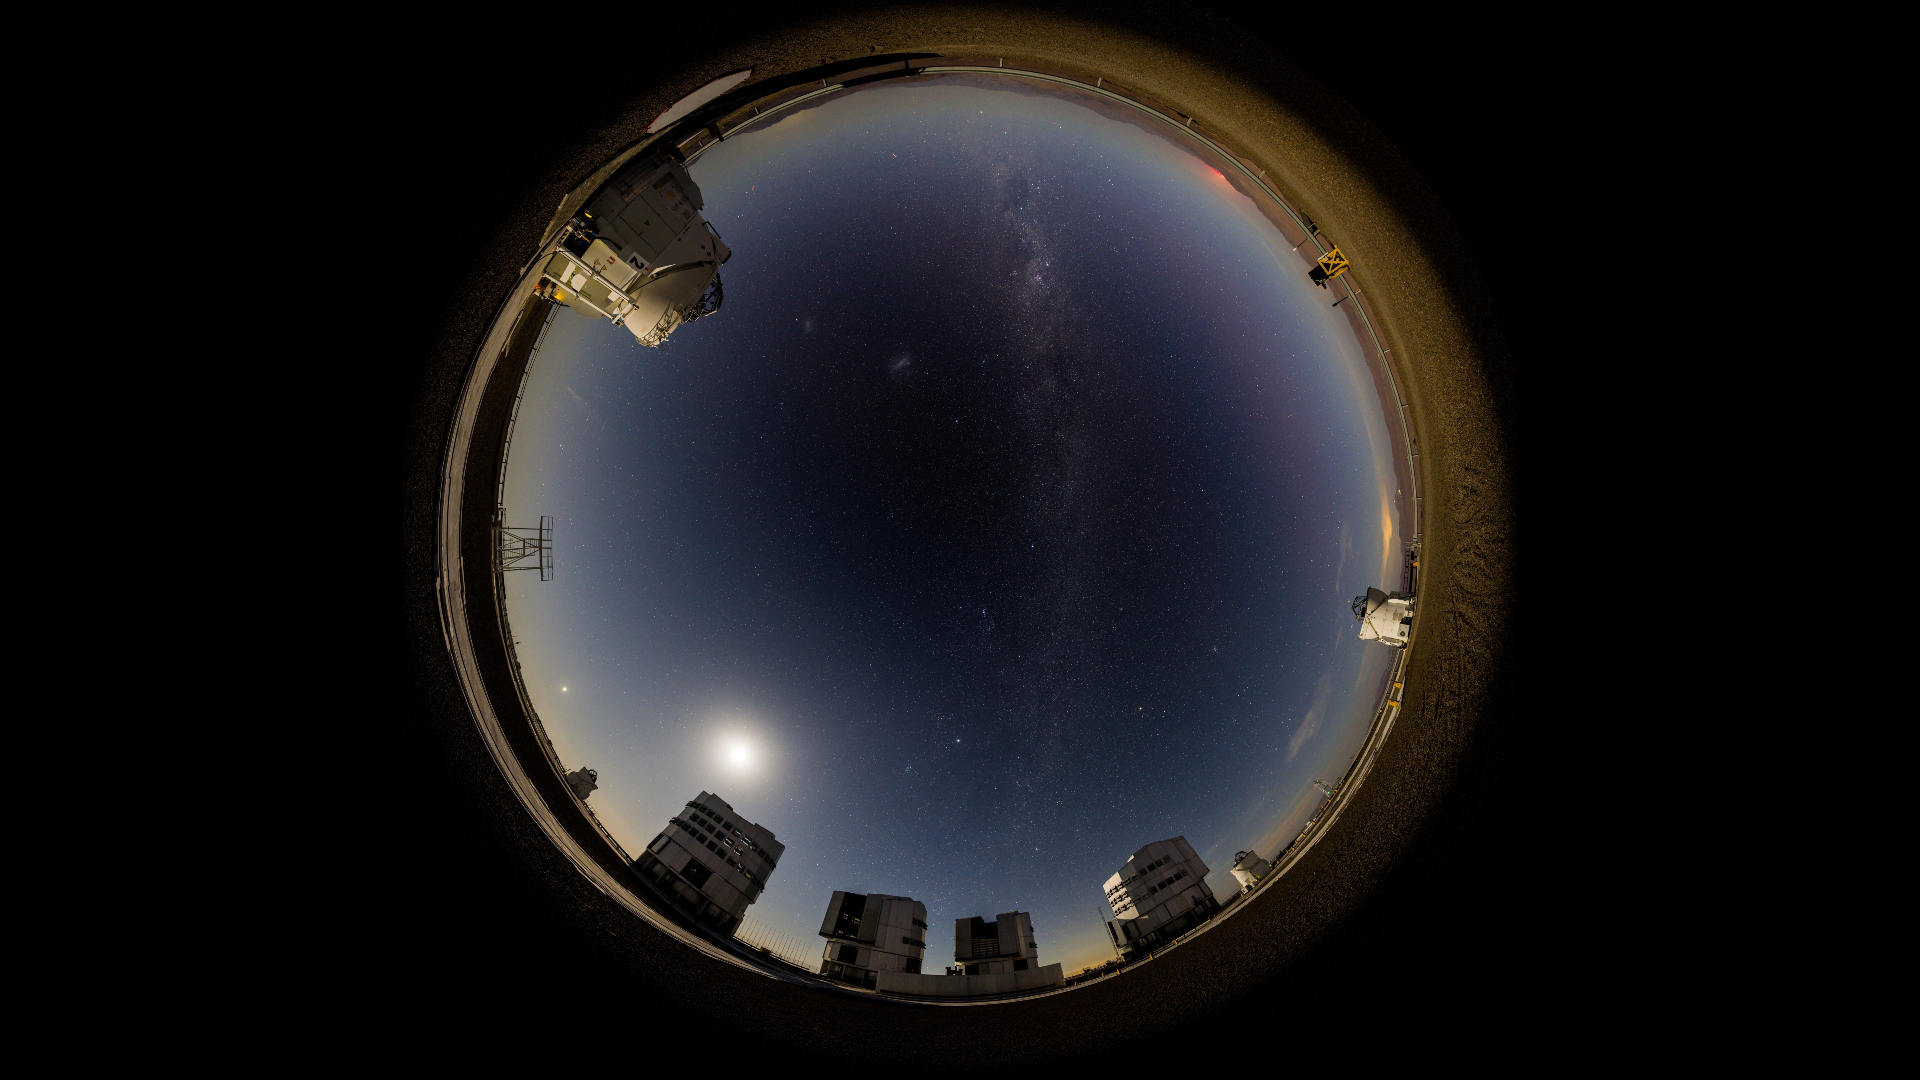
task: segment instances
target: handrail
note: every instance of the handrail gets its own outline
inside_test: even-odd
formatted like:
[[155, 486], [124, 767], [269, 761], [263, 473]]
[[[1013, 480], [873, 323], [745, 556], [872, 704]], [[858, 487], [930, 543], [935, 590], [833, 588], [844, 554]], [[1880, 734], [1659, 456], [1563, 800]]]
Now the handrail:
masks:
[[[1322, 243], [1317, 227], [1297, 212], [1264, 178], [1265, 169], [1256, 174], [1240, 156], [1222, 146], [1190, 122], [1180, 123], [1142, 102], [1105, 87], [1102, 82], [1092, 85], [1077, 80], [1042, 72], [1014, 68], [965, 65], [929, 66], [919, 69], [920, 73], [986, 73], [1021, 77], [1064, 85], [1095, 94], [1138, 110], [1195, 139], [1228, 161], [1286, 212], [1322, 255], [1332, 248]], [[1414, 444], [1406, 416], [1407, 406], [1387, 358], [1390, 350], [1385, 347], [1372, 320], [1366, 312], [1364, 299], [1359, 299], [1362, 323], [1393, 389], [1404, 437], [1410, 450]], [[1419, 535], [1418, 510], [1421, 504], [1417, 466], [1410, 467], [1410, 481], [1413, 485], [1416, 509], [1415, 540]], [[1349, 282], [1348, 293], [1353, 296], [1360, 291]]]
[[[1269, 872], [1251, 889], [1228, 903], [1248, 901], [1290, 871], [1332, 826], [1367, 776], [1401, 711], [1401, 693], [1412, 646], [1411, 642], [1397, 653], [1366, 739], [1331, 794], [1294, 840], [1270, 862]], [[1248, 181], [1281, 208], [1321, 255], [1331, 248], [1322, 243], [1318, 227], [1295, 210], [1264, 178], [1266, 169], [1255, 173], [1243, 158], [1224, 147], [1189, 120], [1181, 124], [1146, 103], [1105, 87], [1103, 78], [1094, 84], [1044, 72], [1000, 66], [928, 65], [911, 74], [988, 73], [1055, 83], [1092, 93], [1140, 111], [1197, 140], [1237, 168]], [[1410, 547], [1417, 551], [1422, 533], [1423, 498], [1418, 469], [1417, 442], [1411, 434], [1410, 404], [1406, 401], [1390, 359], [1392, 350], [1384, 345], [1366, 294], [1355, 283], [1363, 274], [1358, 267], [1342, 276], [1347, 294], [1336, 306], [1349, 298], [1355, 300], [1350, 318], [1356, 318], [1370, 340], [1393, 395], [1405, 445], [1414, 509]], [[1030, 992], [1019, 992], [996, 1000], [1046, 996], [1114, 977], [1162, 954], [1219, 923], [1223, 910], [1147, 955], [1059, 987]], [[845, 89], [845, 82], [829, 85], [789, 99], [772, 108], [756, 113], [721, 136], [726, 139], [797, 104]], [[557, 234], [551, 231], [525, 269], [530, 272], [538, 260], [555, 251], [566, 254], [569, 261], [622, 296], [626, 293], [556, 244]], [[564, 776], [564, 769], [526, 695], [524, 679], [515, 678], [519, 694], [542, 745], [555, 768]], [[576, 801], [603, 836], [629, 864], [633, 861], [583, 800]], [[503, 603], [499, 612], [516, 677], [520, 669]], [[659, 141], [645, 138], [619, 155], [623, 161]], [[720, 139], [701, 144], [684, 157], [689, 165]], [[496, 551], [496, 581], [504, 596], [504, 581], [498, 572]], [[976, 1003], [953, 999], [939, 1004], [960, 1005]], [[504, 492], [505, 461], [503, 457], [501, 497]], [[527, 380], [524, 374], [519, 394], [524, 395]], [[463, 407], [471, 386], [462, 392]], [[547, 331], [544, 326], [534, 355]], [[443, 494], [452, 487], [443, 480]], [[443, 591], [443, 621], [447, 620]], [[582, 304], [599, 312], [589, 301]], [[513, 411], [517, 419], [518, 396]], [[449, 626], [449, 646], [453, 636]]]
[[518, 415], [529, 381], [532, 370], [557, 314], [558, 305], [550, 305], [542, 328], [530, 353], [527, 368], [523, 373], [509, 417], [504, 434], [495, 504], [496, 508], [496, 523], [504, 520], [504, 496], [507, 474], [507, 466]]
[[702, 144], [686, 156], [685, 165], [689, 166], [707, 150], [761, 120], [779, 113], [794, 105], [844, 89], [844, 84], [836, 83], [790, 99], [761, 112], [757, 112], [728, 131], [724, 137]]
[[[1259, 884], [1245, 896], [1247, 900], [1291, 869], [1338, 817], [1356, 788], [1363, 782], [1399, 714], [1405, 669], [1412, 648], [1411, 641], [1397, 653], [1365, 742], [1322, 807], [1281, 854], [1275, 857]], [[980, 73], [1016, 76], [1073, 87], [1134, 108], [1195, 139], [1235, 166], [1243, 176], [1282, 209], [1322, 255], [1332, 248], [1321, 242], [1319, 228], [1295, 210], [1265, 179], [1265, 170], [1255, 173], [1241, 156], [1231, 152], [1189, 121], [1181, 124], [1141, 101], [1104, 87], [1102, 79], [1093, 85], [1049, 73], [1013, 68], [966, 65], [928, 66], [919, 70], [923, 73]], [[1408, 481], [1413, 491], [1414, 517], [1410, 546], [1417, 551], [1421, 537], [1423, 504], [1418, 467], [1417, 441], [1412, 437], [1407, 403], [1389, 358], [1392, 351], [1383, 344], [1365, 296], [1352, 279], [1361, 276], [1358, 266], [1342, 276], [1349, 297], [1355, 300], [1355, 314], [1374, 347], [1375, 355], [1392, 391], [1408, 459]], [[1156, 952], [1162, 952], [1211, 927], [1217, 920], [1212, 917]]]
[[[510, 452], [518, 415], [535, 364], [554, 323], [560, 304], [549, 305], [542, 327], [528, 358], [507, 423], [502, 445], [495, 505], [495, 528], [504, 518], [504, 496]], [[523, 708], [550, 764], [563, 779], [567, 771], [545, 731], [539, 716], [526, 692], [524, 679], [516, 678], [515, 682]], [[507, 606], [504, 602], [499, 607], [499, 618], [508, 659], [517, 675], [521, 670]], [[633, 860], [583, 798], [576, 798], [576, 802], [603, 837], [621, 857], [631, 864]], [[500, 596], [505, 597], [504, 569], [499, 565], [498, 542], [494, 546], [495, 569]]]

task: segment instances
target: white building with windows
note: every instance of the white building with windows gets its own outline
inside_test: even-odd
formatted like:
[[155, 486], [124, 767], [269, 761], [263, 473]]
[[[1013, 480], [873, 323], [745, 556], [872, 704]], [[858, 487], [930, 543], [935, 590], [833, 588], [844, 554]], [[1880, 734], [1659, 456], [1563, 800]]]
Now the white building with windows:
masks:
[[1129, 958], [1159, 948], [1218, 912], [1220, 907], [1205, 880], [1209, 870], [1183, 836], [1145, 845], [1105, 884], [1106, 899], [1116, 916], [1106, 925], [1114, 945]]
[[542, 268], [541, 294], [592, 318], [606, 318], [625, 327], [645, 346], [659, 346], [678, 326], [716, 312], [724, 300], [718, 268], [730, 258], [730, 250], [700, 213], [704, 204], [699, 188], [674, 153], [644, 153], [617, 172], [566, 226], [559, 245]]
[[832, 894], [819, 934], [827, 940], [819, 972], [826, 977], [872, 989], [883, 972], [920, 973], [926, 948], [927, 912], [924, 904], [907, 897], [837, 891]]
[[704, 791], [683, 810], [634, 862], [634, 869], [665, 892], [671, 901], [700, 923], [730, 936], [737, 929], [748, 907], [759, 897], [784, 850], [771, 832], [742, 818], [719, 796]]
[[944, 975], [918, 974], [903, 971], [881, 972], [873, 984], [880, 992], [927, 998], [975, 998], [1024, 993], [1065, 985], [1061, 964], [1039, 965], [1039, 951], [1029, 912], [1004, 912], [992, 922], [976, 917], [955, 920], [955, 963]]

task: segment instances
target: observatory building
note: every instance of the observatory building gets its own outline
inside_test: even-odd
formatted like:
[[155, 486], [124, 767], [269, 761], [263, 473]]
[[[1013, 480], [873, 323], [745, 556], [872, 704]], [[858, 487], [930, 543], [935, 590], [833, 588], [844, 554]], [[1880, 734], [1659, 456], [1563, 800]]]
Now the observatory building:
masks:
[[1009, 912], [998, 915], [995, 922], [989, 923], [979, 917], [957, 919], [955, 925], [955, 967], [948, 974], [984, 975], [1027, 970], [1037, 965], [1038, 951], [1028, 912]]
[[550, 255], [541, 275], [539, 293], [586, 315], [624, 325], [644, 346], [658, 346], [679, 326], [719, 310], [723, 297], [718, 268], [730, 258], [730, 250], [700, 214], [704, 204], [700, 191], [675, 153], [648, 153], [625, 165], [565, 227], [560, 247]]
[[1106, 924], [1114, 945], [1129, 959], [1140, 952], [1149, 952], [1168, 943], [1216, 913], [1220, 906], [1204, 880], [1209, 870], [1183, 836], [1145, 845], [1105, 884], [1106, 899], [1117, 917]]
[[828, 939], [822, 958], [821, 975], [873, 989], [881, 972], [920, 973], [926, 947], [926, 905], [910, 898], [880, 894], [862, 894], [837, 891], [832, 894], [819, 934]]
[[1240, 883], [1243, 894], [1254, 886], [1270, 870], [1270, 864], [1258, 856], [1253, 850], [1236, 852], [1234, 864], [1231, 869], [1231, 875]]
[[1359, 636], [1361, 640], [1376, 640], [1393, 647], [1404, 648], [1409, 640], [1413, 614], [1414, 598], [1401, 594], [1389, 594], [1370, 586], [1365, 595], [1354, 599], [1352, 603], [1352, 611], [1361, 625]]
[[761, 894], [784, 849], [771, 832], [744, 819], [716, 795], [704, 791], [683, 810], [634, 862], [635, 870], [662, 889], [673, 902], [703, 924], [729, 935], [737, 928], [748, 906]]
[[565, 774], [565, 779], [569, 787], [577, 798], [584, 801], [589, 797], [592, 791], [597, 790], [597, 770], [583, 767], [574, 772]]
[[955, 920], [955, 966], [947, 968], [944, 975], [882, 970], [869, 985], [884, 993], [943, 998], [979, 998], [1040, 990], [1065, 985], [1061, 964], [1043, 966], [1038, 963], [1038, 949], [1028, 912], [1005, 912], [992, 923], [976, 917]]

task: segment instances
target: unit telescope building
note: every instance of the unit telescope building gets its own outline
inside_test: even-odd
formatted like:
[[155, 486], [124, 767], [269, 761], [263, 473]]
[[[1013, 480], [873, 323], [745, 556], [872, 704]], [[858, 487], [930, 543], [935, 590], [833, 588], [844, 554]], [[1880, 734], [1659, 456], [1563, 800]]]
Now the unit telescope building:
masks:
[[943, 976], [903, 970], [881, 970], [869, 985], [883, 993], [926, 998], [980, 998], [1042, 991], [1065, 984], [1061, 964], [1039, 965], [1037, 944], [1028, 912], [1005, 912], [990, 923], [978, 917], [955, 920], [955, 963]]
[[744, 819], [716, 795], [704, 791], [683, 810], [634, 862], [634, 869], [661, 888], [680, 907], [699, 922], [727, 935], [735, 932], [747, 909], [761, 894], [784, 849], [771, 832]]
[[1022, 912], [1000, 913], [994, 922], [989, 923], [979, 917], [957, 919], [955, 926], [955, 966], [947, 974], [988, 975], [1028, 970], [1037, 966], [1038, 949], [1029, 914]]
[[1208, 869], [1183, 836], [1145, 845], [1105, 884], [1106, 898], [1117, 917], [1106, 924], [1114, 945], [1128, 959], [1171, 942], [1181, 934], [1211, 917], [1221, 908], [1205, 881]]
[[591, 318], [606, 318], [627, 328], [643, 345], [658, 347], [677, 327], [717, 311], [724, 299], [718, 269], [732, 253], [700, 213], [704, 205], [699, 189], [675, 154], [645, 154], [619, 171], [566, 226], [562, 241], [542, 270], [540, 294]]
[[926, 905], [910, 898], [880, 894], [861, 894], [837, 891], [832, 894], [819, 934], [828, 939], [822, 958], [821, 975], [874, 989], [881, 972], [920, 973], [926, 947]]
[[1251, 890], [1257, 883], [1271, 868], [1269, 863], [1252, 850], [1236, 852], [1235, 861], [1230, 872], [1240, 885], [1243, 894]]
[[1353, 600], [1350, 608], [1361, 625], [1359, 639], [1377, 641], [1395, 648], [1405, 648], [1409, 641], [1413, 616], [1414, 597], [1398, 593], [1386, 593], [1377, 588], [1369, 587], [1366, 594]]

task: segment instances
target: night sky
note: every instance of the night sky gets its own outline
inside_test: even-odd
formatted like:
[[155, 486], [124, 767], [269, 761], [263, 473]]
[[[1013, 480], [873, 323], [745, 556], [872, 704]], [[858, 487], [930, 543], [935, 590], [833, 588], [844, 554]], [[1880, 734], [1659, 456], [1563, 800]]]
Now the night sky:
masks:
[[1382, 407], [1345, 319], [1305, 277], [1309, 263], [1176, 131], [1159, 132], [1098, 99], [999, 76], [966, 76], [888, 83], [833, 95], [713, 148], [690, 169], [728, 246], [724, 309], [647, 351], [624, 329], [562, 310], [537, 360], [515, 434], [507, 491], [508, 524], [557, 517], [557, 580], [509, 574], [509, 608], [531, 694], [565, 765], [599, 770], [592, 807], [634, 853], [704, 787], [777, 835], [788, 851], [747, 919], [810, 943], [833, 889], [912, 895], [930, 908], [929, 971], [950, 960], [952, 919], [1030, 910], [1044, 962], [1077, 967], [1107, 958], [1101, 884], [1143, 843], [1184, 834], [1210, 865], [1216, 896], [1230, 897], [1232, 853], [1282, 847], [1360, 746], [1392, 652], [1360, 640], [1346, 602], [1370, 585], [1399, 587], [1401, 523]]

